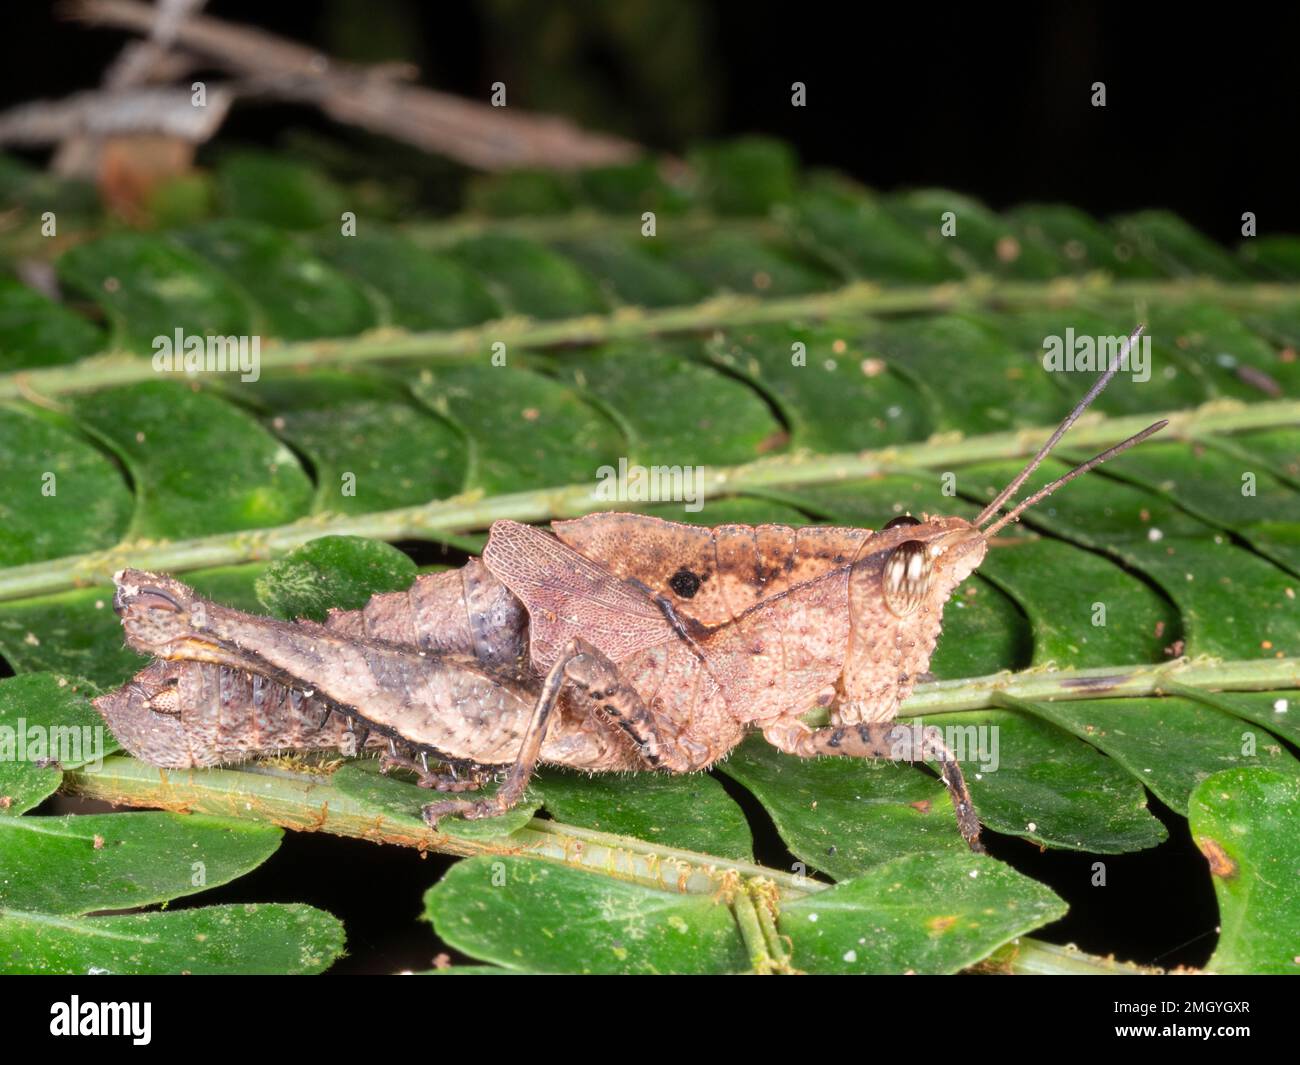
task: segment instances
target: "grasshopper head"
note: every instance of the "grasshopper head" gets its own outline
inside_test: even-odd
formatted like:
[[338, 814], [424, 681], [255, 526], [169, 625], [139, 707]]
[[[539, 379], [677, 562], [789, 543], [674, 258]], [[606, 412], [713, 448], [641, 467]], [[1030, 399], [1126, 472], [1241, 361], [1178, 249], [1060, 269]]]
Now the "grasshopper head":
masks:
[[127, 569], [114, 574], [116, 589], [113, 602], [114, 611], [121, 617], [128, 646], [139, 652], [165, 659], [188, 658], [204, 659], [203, 651], [211, 648], [211, 641], [203, 639], [202, 632], [206, 627], [206, 605], [188, 586], [166, 575]]
[[843, 695], [832, 719], [836, 724], [889, 719], [927, 669], [940, 632], [945, 605], [959, 584], [971, 574], [984, 558], [988, 543], [979, 529], [964, 518], [952, 516], [919, 517], [897, 517], [864, 539], [853, 562], [849, 580], [849, 606], [850, 634], [841, 682]]

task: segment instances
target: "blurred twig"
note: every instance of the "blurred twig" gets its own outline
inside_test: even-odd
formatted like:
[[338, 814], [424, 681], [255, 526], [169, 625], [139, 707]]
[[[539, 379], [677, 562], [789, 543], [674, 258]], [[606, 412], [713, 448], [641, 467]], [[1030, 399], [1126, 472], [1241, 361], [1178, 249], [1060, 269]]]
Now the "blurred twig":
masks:
[[[208, 140], [223, 121], [230, 105], [230, 96], [214, 94], [209, 107], [195, 109], [187, 93], [160, 88], [141, 89], [149, 84], [164, 82], [183, 72], [185, 66], [171, 51], [176, 33], [186, 18], [200, 10], [207, 0], [158, 0], [150, 12], [149, 38], [129, 43], [105, 72], [102, 93], [81, 93], [57, 104], [44, 105], [48, 114], [72, 121], [71, 131], [59, 135], [60, 144], [51, 161], [51, 169], [60, 175], [92, 177], [100, 171], [104, 137], [142, 132], [159, 134], [193, 144]], [[42, 105], [35, 105], [37, 118]]]
[[[644, 153], [642, 147], [621, 138], [584, 131], [566, 119], [492, 106], [409, 84], [403, 79], [410, 71], [391, 65], [365, 67], [340, 62], [313, 49], [260, 30], [198, 15], [175, 26], [175, 45], [241, 77], [241, 92], [256, 92], [274, 98], [313, 104], [336, 120], [398, 139], [431, 153], [442, 154], [478, 169], [495, 170], [523, 167], [570, 169], [626, 162]], [[66, 6], [69, 17], [91, 24], [148, 33], [154, 28], [155, 10], [138, 0], [75, 0]]]
[[57, 101], [34, 101], [14, 108], [0, 116], [0, 143], [35, 145], [63, 142], [58, 154], [65, 160], [52, 168], [65, 175], [84, 173], [81, 163], [85, 143], [101, 138], [143, 132], [155, 133], [199, 143], [211, 136], [224, 118], [231, 96], [220, 89], [209, 92], [207, 108], [193, 107], [189, 91], [180, 88], [142, 87], [113, 91], [95, 90], [82, 92]]

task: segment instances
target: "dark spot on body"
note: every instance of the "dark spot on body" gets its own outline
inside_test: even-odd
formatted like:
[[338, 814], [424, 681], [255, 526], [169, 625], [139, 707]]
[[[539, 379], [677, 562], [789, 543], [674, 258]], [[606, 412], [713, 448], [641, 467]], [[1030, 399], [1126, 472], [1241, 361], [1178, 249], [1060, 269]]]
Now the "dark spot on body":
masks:
[[701, 577], [685, 567], [681, 567], [669, 580], [669, 585], [675, 594], [684, 599], [691, 599], [696, 595], [702, 582]]

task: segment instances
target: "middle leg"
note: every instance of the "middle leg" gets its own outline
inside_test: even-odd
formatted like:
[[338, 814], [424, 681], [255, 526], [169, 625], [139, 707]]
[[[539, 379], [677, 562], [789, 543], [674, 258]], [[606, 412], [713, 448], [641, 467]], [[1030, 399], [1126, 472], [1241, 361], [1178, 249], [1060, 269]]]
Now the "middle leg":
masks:
[[474, 820], [503, 813], [520, 801], [536, 765], [561, 693], [567, 687], [586, 708], [600, 711], [632, 739], [637, 756], [645, 768], [677, 769], [682, 759], [675, 749], [668, 725], [648, 710], [635, 690], [621, 679], [617, 665], [582, 638], [571, 639], [545, 677], [519, 751], [500, 788], [492, 796], [473, 800], [449, 799], [428, 804], [422, 809], [426, 821], [435, 826], [440, 818], [455, 813]]
[[936, 761], [940, 767], [940, 775], [950, 792], [960, 831], [972, 851], [978, 853], [985, 852], [980, 837], [980, 825], [959, 763], [944, 741], [941, 730], [934, 726], [911, 725], [895, 721], [878, 721], [812, 729], [800, 723], [771, 727], [764, 730], [764, 737], [780, 750], [803, 757], [838, 756], [909, 761]]
[[460, 792], [478, 790], [493, 777], [495, 770], [489, 767], [469, 766], [458, 772], [455, 766], [448, 764], [445, 769], [430, 769], [425, 756], [411, 757], [397, 753], [396, 745], [390, 742], [390, 749], [379, 757], [380, 773], [385, 775], [396, 768], [416, 773], [418, 786], [444, 792]]

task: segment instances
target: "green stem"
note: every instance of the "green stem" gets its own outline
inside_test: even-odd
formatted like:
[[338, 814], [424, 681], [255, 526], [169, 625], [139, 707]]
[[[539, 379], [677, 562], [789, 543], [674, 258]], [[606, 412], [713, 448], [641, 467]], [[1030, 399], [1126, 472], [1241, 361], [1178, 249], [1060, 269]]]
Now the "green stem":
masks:
[[755, 975], [770, 975], [777, 971], [777, 963], [771, 956], [755, 902], [746, 886], [741, 886], [735, 891], [731, 906], [743, 941], [750, 956], [752, 971]]
[[[506, 234], [548, 244], [583, 238], [617, 239], [640, 235], [641, 223], [640, 214], [612, 214], [580, 209], [566, 214], [529, 217], [493, 217], [469, 214], [428, 221], [403, 224], [401, 234], [426, 249], [439, 249], [449, 247], [463, 240], [483, 235]], [[743, 235], [762, 240], [778, 240], [789, 236], [789, 229], [777, 221], [767, 218], [722, 217], [702, 210], [673, 216], [670, 223], [674, 240], [696, 234], [724, 233], [728, 235]]]
[[[449, 248], [465, 239], [494, 234], [506, 234], [548, 244], [588, 238], [611, 240], [641, 235], [641, 214], [615, 214], [581, 209], [566, 213], [537, 216], [497, 217], [471, 213], [404, 223], [399, 228], [400, 234], [425, 249], [434, 250]], [[29, 260], [52, 262], [70, 248], [100, 238], [113, 231], [112, 226], [97, 222], [66, 233], [60, 224], [60, 235], [52, 238], [40, 235], [40, 226], [28, 224], [0, 235], [0, 255], [8, 261]], [[699, 210], [671, 217], [671, 227], [674, 240], [693, 235], [720, 233], [777, 241], [790, 239], [789, 228], [773, 218], [722, 216]]]
[[780, 933], [777, 921], [781, 896], [780, 888], [773, 882], [764, 878], [751, 878], [745, 885], [764, 937], [767, 955], [771, 960], [772, 972], [780, 974], [794, 974], [798, 972], [794, 965], [788, 939]]
[[[746, 916], [736, 915], [753, 956], [767, 959], [776, 971], [790, 971], [790, 960], [767, 903], [771, 895], [776, 903], [827, 889], [833, 885], [757, 865], [537, 818], [513, 833], [493, 839], [464, 838], [431, 830], [411, 818], [399, 817], [341, 792], [319, 773], [282, 771], [266, 772], [250, 767], [188, 771], [161, 770], [124, 755], [112, 755], [95, 771], [81, 769], [64, 771], [62, 791], [116, 805], [212, 814], [304, 831], [316, 831], [456, 855], [507, 854], [541, 858], [633, 881], [661, 890], [712, 895], [724, 891], [746, 899]], [[1062, 949], [1020, 937], [1015, 957], [1001, 957], [1008, 947], [994, 955], [999, 972], [1076, 972], [1091, 961], [1094, 971], [1116, 971], [1113, 962], [1073, 953], [1055, 969], [1051, 968]]]
[[[1201, 278], [1166, 281], [1114, 281], [1100, 275], [1043, 282], [1002, 281], [980, 276], [961, 282], [931, 286], [884, 287], [860, 281], [824, 293], [761, 301], [750, 296], [722, 295], [694, 305], [653, 310], [629, 308], [619, 312], [543, 322], [513, 317], [462, 330], [413, 333], [385, 328], [350, 338], [283, 344], [267, 340], [261, 353], [260, 370], [301, 369], [315, 366], [455, 359], [488, 352], [494, 342], [501, 341], [513, 348], [534, 348], [640, 339], [656, 335], [705, 331], [761, 323], [1003, 307], [1028, 308], [1067, 306], [1077, 302], [1165, 305], [1188, 300], [1204, 300], [1235, 308], [1266, 308], [1300, 301], [1300, 286], [1292, 284], [1226, 283]], [[158, 378], [150, 357], [113, 351], [66, 365], [0, 374], [0, 399], [28, 398], [51, 404], [51, 397]]]
[[299, 831], [324, 831], [338, 835], [465, 856], [509, 853], [547, 858], [670, 891], [713, 893], [719, 890], [724, 874], [736, 878], [762, 877], [774, 882], [781, 891], [801, 894], [824, 885], [749, 862], [736, 861], [538, 818], [510, 835], [487, 839], [432, 831], [415, 817], [400, 817], [341, 792], [321, 773], [263, 770], [256, 766], [202, 770], [164, 770], [123, 755], [112, 755], [95, 772], [84, 768], [64, 771], [63, 791], [119, 805], [202, 813], [275, 824]]
[[1044, 701], [1056, 701], [1180, 694], [1189, 692], [1246, 691], [1269, 691], [1300, 687], [1300, 658], [1270, 658], [1228, 661], [1200, 658], [1142, 665], [1060, 670], [1039, 667], [1017, 673], [1006, 672], [980, 677], [936, 681], [918, 685], [903, 706], [904, 715], [928, 715]]
[[[496, 520], [540, 521], [577, 516], [609, 508], [592, 482], [486, 497], [474, 492], [417, 506], [359, 515], [316, 514], [291, 524], [171, 542], [119, 545], [106, 550], [8, 568], [0, 572], [0, 601], [47, 594], [82, 586], [108, 583], [114, 571], [126, 567], [175, 572], [275, 558], [323, 535], [352, 535], [386, 540], [437, 539], [439, 535], [486, 527]], [[900, 469], [944, 469], [985, 461], [1022, 458], [1033, 453], [1055, 428], [1043, 427], [964, 438], [953, 434], [889, 448], [851, 454], [778, 456], [739, 466], [706, 469], [700, 496], [714, 498], [754, 490], [797, 487], [861, 479]], [[1072, 430], [1071, 444], [1082, 448], [1111, 444], [1140, 430], [1159, 416], [1169, 419], [1168, 437], [1300, 424], [1300, 400], [1283, 400], [1249, 405], [1221, 402], [1164, 414], [1081, 419]]]

